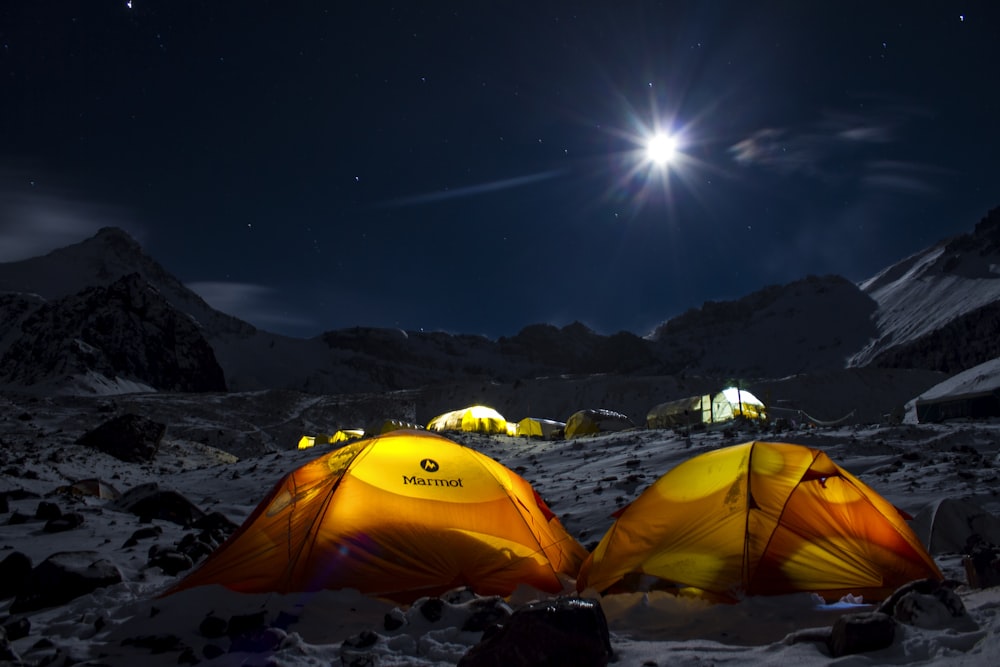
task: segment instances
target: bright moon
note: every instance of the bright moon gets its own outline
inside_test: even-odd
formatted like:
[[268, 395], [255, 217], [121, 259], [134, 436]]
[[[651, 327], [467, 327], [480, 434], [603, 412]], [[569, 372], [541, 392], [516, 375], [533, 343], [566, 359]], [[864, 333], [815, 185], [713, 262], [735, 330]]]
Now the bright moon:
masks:
[[669, 164], [674, 155], [676, 147], [676, 140], [672, 137], [662, 133], [658, 133], [650, 138], [646, 147], [646, 155], [648, 160], [654, 164], [662, 167]]

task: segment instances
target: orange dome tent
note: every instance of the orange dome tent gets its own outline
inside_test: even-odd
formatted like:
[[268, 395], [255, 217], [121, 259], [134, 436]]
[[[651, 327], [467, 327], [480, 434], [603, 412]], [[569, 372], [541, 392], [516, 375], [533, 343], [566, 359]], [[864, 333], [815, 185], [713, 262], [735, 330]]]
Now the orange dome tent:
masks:
[[559, 574], [574, 577], [587, 552], [567, 532], [526, 480], [487, 456], [437, 435], [416, 431], [394, 431], [387, 435], [351, 443], [313, 460], [284, 477], [231, 538], [169, 592], [207, 584], [219, 584], [240, 592], [289, 592], [348, 588], [406, 603], [464, 585], [483, 595], [509, 595], [521, 583], [555, 594], [564, 588]]
[[793, 444], [750, 442], [697, 455], [663, 475], [631, 503], [617, 512], [615, 522], [583, 564], [577, 579], [578, 589], [614, 590], [636, 575], [649, 575], [679, 588], [690, 587], [708, 598], [734, 600], [743, 595], [772, 595], [811, 591], [833, 600], [850, 593], [872, 600], [883, 599], [904, 583], [922, 578], [943, 578], [938, 568], [897, 508], [835, 463], [822, 451]]

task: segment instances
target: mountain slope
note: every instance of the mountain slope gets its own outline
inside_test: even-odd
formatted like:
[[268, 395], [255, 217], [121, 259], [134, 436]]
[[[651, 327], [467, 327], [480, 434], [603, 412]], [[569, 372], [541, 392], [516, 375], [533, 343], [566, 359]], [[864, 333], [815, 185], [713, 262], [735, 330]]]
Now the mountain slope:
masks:
[[878, 304], [874, 320], [878, 335], [851, 357], [849, 365], [858, 367], [872, 364], [899, 367], [907, 365], [954, 373], [1000, 355], [997, 343], [997, 321], [1000, 298], [1000, 208], [994, 208], [975, 227], [974, 231], [937, 244], [886, 269], [859, 286]]

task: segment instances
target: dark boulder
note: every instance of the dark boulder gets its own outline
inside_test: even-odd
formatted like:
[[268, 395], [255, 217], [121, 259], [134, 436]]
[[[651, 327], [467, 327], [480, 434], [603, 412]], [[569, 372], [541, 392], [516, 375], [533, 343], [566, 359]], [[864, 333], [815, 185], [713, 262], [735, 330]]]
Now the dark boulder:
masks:
[[30, 557], [21, 552], [13, 551], [0, 562], [0, 599], [5, 599], [16, 596], [23, 587], [29, 576], [33, 566]]
[[457, 664], [461, 667], [605, 667], [613, 657], [606, 618], [598, 602], [590, 599], [559, 598], [554, 600], [532, 603], [515, 611], [503, 624], [486, 631], [482, 641], [471, 649]]
[[878, 611], [846, 614], [838, 618], [833, 627], [830, 642], [830, 652], [835, 657], [879, 650], [889, 647], [894, 640], [896, 623], [892, 617]]
[[106, 559], [101, 559], [97, 552], [89, 551], [61, 552], [52, 555], [32, 570], [24, 587], [18, 594], [10, 608], [11, 613], [30, 611], [60, 605], [100, 588], [119, 583], [123, 580], [121, 573], [115, 565]]
[[139, 415], [125, 414], [107, 421], [78, 438], [77, 444], [96, 449], [125, 462], [144, 463], [154, 460], [167, 426], [163, 424]]

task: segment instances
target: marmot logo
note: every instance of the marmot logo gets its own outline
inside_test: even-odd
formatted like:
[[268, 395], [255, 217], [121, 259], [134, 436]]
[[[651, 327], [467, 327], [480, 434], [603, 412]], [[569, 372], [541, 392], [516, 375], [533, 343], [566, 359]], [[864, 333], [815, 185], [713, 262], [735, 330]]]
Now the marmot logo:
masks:
[[431, 459], [427, 458], [420, 461], [420, 466], [425, 472], [435, 473], [439, 471], [439, 464], [435, 461]]

